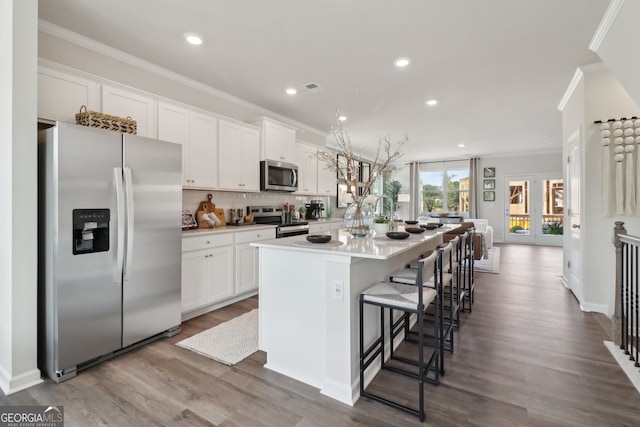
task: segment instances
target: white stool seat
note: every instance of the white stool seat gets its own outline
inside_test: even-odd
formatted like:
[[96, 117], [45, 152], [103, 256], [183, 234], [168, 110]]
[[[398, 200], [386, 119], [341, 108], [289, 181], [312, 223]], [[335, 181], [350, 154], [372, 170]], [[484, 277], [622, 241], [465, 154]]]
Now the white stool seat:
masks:
[[[418, 287], [411, 285], [407, 285], [399, 283], [386, 282], [382, 282], [374, 285], [363, 292], [363, 300], [368, 302], [382, 304], [386, 306], [394, 307], [412, 310], [417, 310], [419, 299]], [[436, 298], [437, 294], [436, 289], [426, 288], [423, 287], [422, 291], [423, 299], [423, 305], [427, 306]], [[412, 284], [416, 282], [416, 276], [414, 272]]]
[[[410, 285], [415, 284], [416, 280], [417, 270], [410, 268], [406, 268], [397, 271], [391, 274], [390, 277], [391, 282], [392, 282]], [[454, 276], [450, 273], [443, 273], [442, 277], [443, 283], [443, 287], [448, 287], [451, 285], [451, 281]], [[434, 283], [433, 279], [432, 279], [425, 283], [426, 286], [434, 287]]]

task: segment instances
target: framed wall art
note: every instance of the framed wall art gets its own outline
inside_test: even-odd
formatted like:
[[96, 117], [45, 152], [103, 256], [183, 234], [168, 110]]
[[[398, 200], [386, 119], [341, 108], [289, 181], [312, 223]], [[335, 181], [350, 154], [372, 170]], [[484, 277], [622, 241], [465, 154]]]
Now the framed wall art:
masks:
[[491, 201], [491, 202], [495, 201], [495, 191], [484, 191], [483, 194], [483, 201]]
[[493, 179], [485, 179], [483, 185], [483, 189], [486, 190], [494, 190], [495, 188], [495, 180]]
[[484, 178], [493, 178], [495, 177], [496, 169], [495, 167], [485, 167], [484, 170]]

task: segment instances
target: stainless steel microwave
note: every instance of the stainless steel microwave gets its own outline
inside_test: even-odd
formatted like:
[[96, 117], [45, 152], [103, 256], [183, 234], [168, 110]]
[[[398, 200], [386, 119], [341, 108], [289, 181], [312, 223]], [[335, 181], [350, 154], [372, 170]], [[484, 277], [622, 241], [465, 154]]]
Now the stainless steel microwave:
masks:
[[293, 164], [270, 160], [265, 160], [260, 162], [260, 189], [266, 191], [276, 191], [293, 192], [298, 190], [298, 166]]

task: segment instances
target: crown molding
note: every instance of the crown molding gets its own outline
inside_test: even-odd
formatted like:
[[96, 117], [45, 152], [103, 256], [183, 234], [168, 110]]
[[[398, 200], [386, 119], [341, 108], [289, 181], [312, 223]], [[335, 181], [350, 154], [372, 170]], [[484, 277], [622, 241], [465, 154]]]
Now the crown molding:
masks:
[[567, 89], [562, 97], [558, 106], [557, 107], [558, 110], [563, 111], [563, 110], [576, 89], [584, 74], [580, 67], [576, 68], [576, 69]]
[[589, 49], [597, 53], [601, 45], [622, 8], [625, 4], [625, 0], [612, 0], [609, 5], [589, 45]]
[[257, 116], [264, 115], [281, 121], [297, 128], [322, 137], [327, 137], [327, 133], [289, 118], [240, 98], [154, 64], [103, 44], [39, 18], [38, 27], [39, 31], [121, 62], [183, 85], [238, 106], [256, 111]]

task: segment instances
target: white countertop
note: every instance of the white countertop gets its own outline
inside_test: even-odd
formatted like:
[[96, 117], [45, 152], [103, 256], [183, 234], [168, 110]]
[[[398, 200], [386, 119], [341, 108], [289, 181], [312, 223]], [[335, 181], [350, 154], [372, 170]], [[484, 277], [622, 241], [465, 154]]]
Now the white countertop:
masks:
[[[427, 230], [420, 234], [411, 234], [407, 239], [399, 240], [390, 239], [384, 235], [353, 238], [345, 229], [331, 231], [332, 240], [328, 243], [311, 243], [307, 241], [305, 235], [301, 235], [278, 239], [272, 239], [250, 244], [255, 247], [301, 251], [305, 252], [375, 259], [387, 259], [414, 248], [423, 243], [431, 240], [454, 227], [443, 226], [435, 230]], [[400, 226], [398, 230], [403, 231], [404, 227]]]
[[229, 226], [213, 228], [201, 228], [186, 230], [182, 230], [182, 237], [199, 236], [209, 234], [232, 233], [252, 230], [267, 229], [273, 229], [277, 226], [273, 225], [260, 225], [252, 224], [254, 225], [236, 226]]

